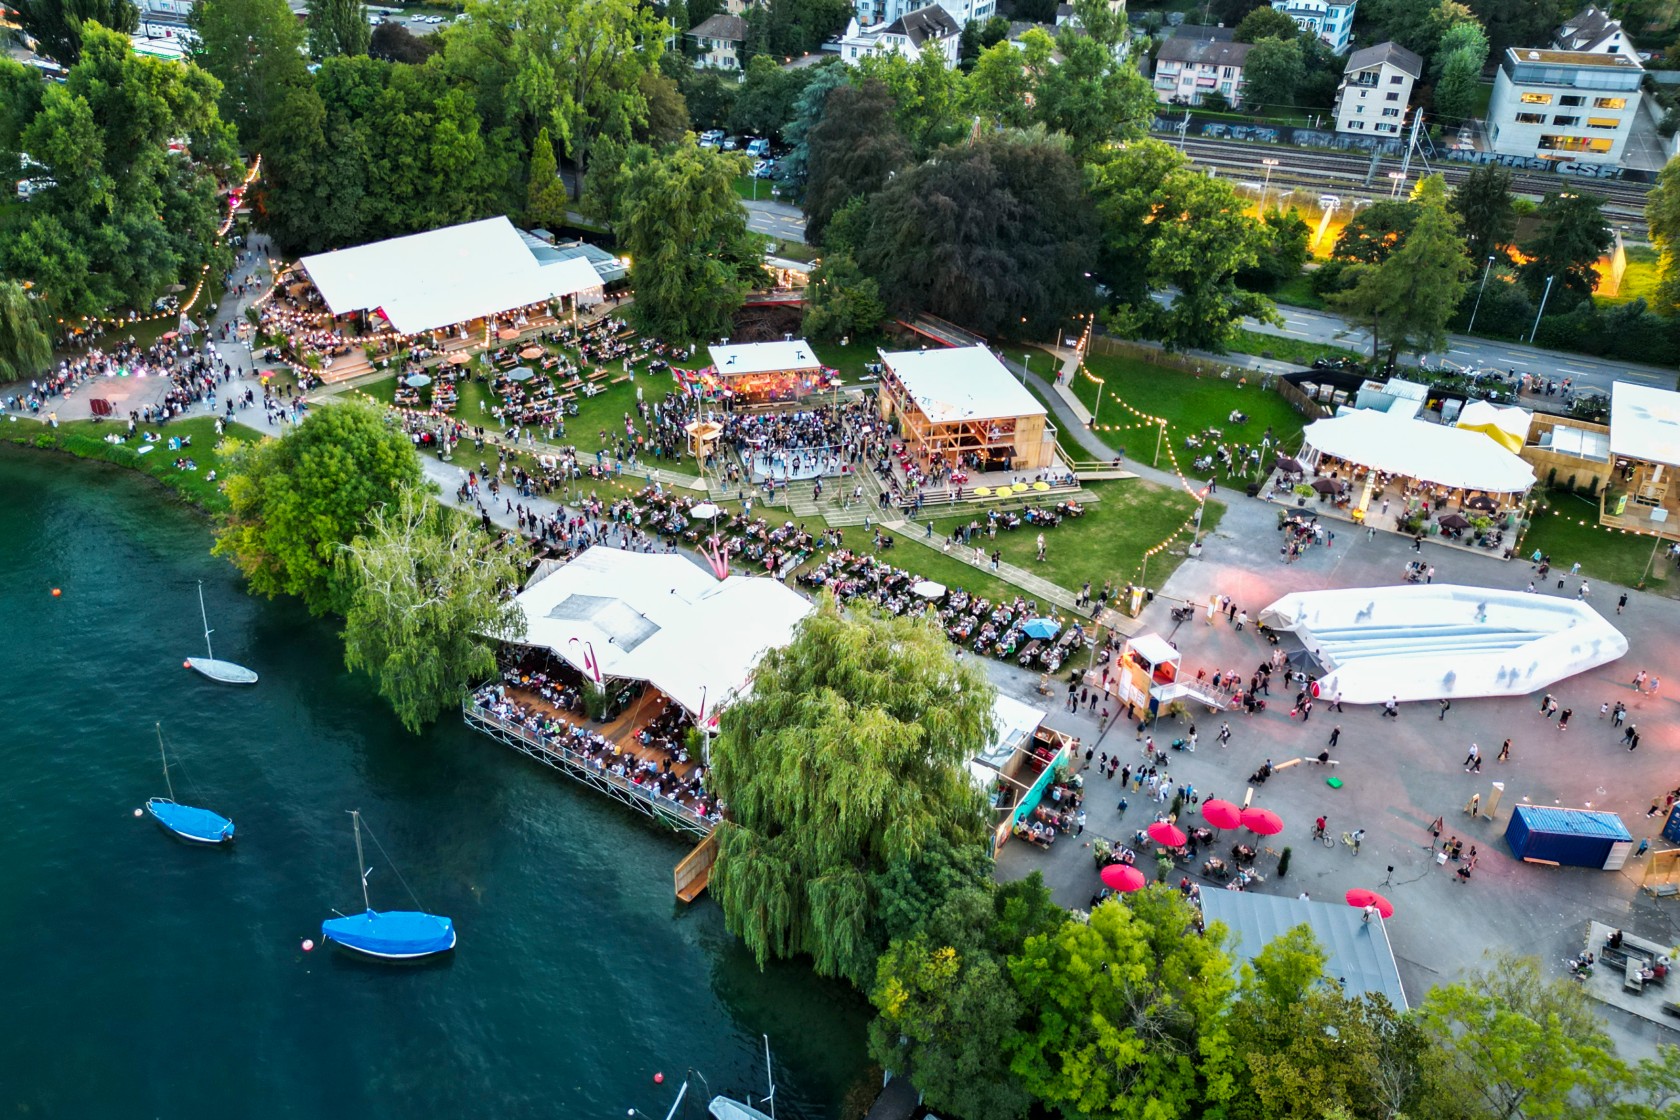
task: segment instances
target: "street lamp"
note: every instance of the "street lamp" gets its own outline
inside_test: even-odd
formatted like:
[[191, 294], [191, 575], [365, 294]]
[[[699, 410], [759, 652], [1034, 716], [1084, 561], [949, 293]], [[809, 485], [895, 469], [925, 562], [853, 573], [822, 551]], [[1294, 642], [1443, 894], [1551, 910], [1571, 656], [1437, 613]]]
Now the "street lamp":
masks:
[[1387, 174], [1391, 182], [1391, 199], [1397, 199], [1399, 194], [1400, 188], [1406, 177], [1405, 172], [1391, 172]]
[[1023, 374], [1021, 380], [1022, 384], [1026, 385], [1026, 375], [1030, 370], [1030, 353], [1023, 351], [1022, 358], [1022, 364]]
[[1547, 277], [1546, 284], [1533, 327], [1528, 340], [1528, 344], [1533, 344], [1556, 275]]
[[1473, 333], [1474, 324], [1479, 307], [1480, 301], [1493, 264], [1496, 256], [1490, 255], [1486, 259], [1486, 265], [1483, 278], [1478, 289], [1478, 293], [1469, 322], [1466, 333]]
[[1086, 375], [1099, 386], [1095, 406], [1090, 424], [1091, 430], [1096, 430], [1097, 424], [1097, 418], [1100, 413], [1100, 409], [1105, 383], [1105, 379], [1097, 376], [1086, 371]]
[[1265, 207], [1266, 194], [1269, 187], [1269, 178], [1273, 168], [1279, 165], [1280, 160], [1273, 158], [1266, 158], [1261, 161], [1265, 167], [1265, 172], [1258, 210], [1263, 214]]

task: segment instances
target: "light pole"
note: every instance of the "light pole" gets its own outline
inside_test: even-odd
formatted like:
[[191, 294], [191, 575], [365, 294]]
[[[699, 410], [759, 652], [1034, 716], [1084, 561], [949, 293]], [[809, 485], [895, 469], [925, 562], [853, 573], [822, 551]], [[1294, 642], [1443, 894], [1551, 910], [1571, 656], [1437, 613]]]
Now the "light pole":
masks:
[[1556, 275], [1547, 277], [1546, 284], [1541, 302], [1528, 341], [1532, 345], [1534, 340]]
[[1097, 426], [1097, 418], [1100, 414], [1100, 409], [1105, 383], [1105, 379], [1097, 376], [1086, 371], [1086, 375], [1099, 386], [1096, 398], [1096, 402], [1090, 425], [1091, 430], [1095, 431]]
[[1495, 259], [1494, 255], [1489, 255], [1486, 259], [1486, 264], [1482, 281], [1478, 289], [1478, 293], [1469, 322], [1466, 333], [1473, 333], [1474, 324], [1479, 308], [1479, 304]]
[[1022, 364], [1023, 374], [1021, 380], [1022, 384], [1026, 385], [1026, 375], [1030, 370], [1030, 354], [1023, 350], [1022, 359]]
[[1269, 185], [1269, 178], [1273, 168], [1279, 165], [1280, 160], [1273, 158], [1266, 158], [1261, 161], [1266, 168], [1258, 210], [1264, 214], [1266, 196]]
[[1154, 456], [1152, 460], [1152, 466], [1158, 466], [1159, 456], [1164, 436], [1167, 421], [1164, 420], [1159, 421], [1158, 432], [1157, 445]]
[[1406, 177], [1405, 173], [1401, 172], [1391, 172], [1387, 174], [1391, 181], [1391, 199], [1397, 199], [1400, 191], [1400, 187]]

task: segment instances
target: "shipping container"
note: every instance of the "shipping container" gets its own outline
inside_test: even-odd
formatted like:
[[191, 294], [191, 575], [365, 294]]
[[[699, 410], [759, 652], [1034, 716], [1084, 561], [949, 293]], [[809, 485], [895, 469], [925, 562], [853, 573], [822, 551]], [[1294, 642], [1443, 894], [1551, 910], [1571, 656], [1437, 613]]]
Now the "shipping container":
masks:
[[1505, 835], [1513, 854], [1520, 859], [1544, 860], [1567, 866], [1617, 870], [1625, 863], [1632, 845], [1632, 837], [1619, 817], [1612, 813], [1550, 807], [1520, 806], [1515, 809]]

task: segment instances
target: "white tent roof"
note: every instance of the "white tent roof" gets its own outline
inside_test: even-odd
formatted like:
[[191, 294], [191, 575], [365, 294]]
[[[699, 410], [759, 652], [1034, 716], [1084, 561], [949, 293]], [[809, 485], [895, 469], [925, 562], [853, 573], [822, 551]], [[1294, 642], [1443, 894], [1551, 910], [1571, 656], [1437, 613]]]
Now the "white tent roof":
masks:
[[1134, 636], [1126, 640], [1128, 646], [1153, 665], [1179, 662], [1181, 658], [1180, 652], [1158, 634], [1152, 632]]
[[708, 348], [711, 359], [717, 373], [722, 376], [787, 371], [819, 371], [822, 364], [806, 340], [794, 341], [712, 346]]
[[597, 545], [529, 587], [516, 600], [527, 620], [525, 644], [547, 647], [587, 675], [588, 643], [603, 677], [647, 681], [693, 714], [709, 711], [732, 694], [744, 694], [762, 653], [790, 642], [797, 624], [813, 609], [808, 601], [780, 582], [765, 578], [734, 576], [722, 581], [680, 554], [639, 554]]
[[300, 262], [336, 317], [359, 311], [382, 310], [398, 333], [413, 334], [603, 287], [600, 276], [586, 259], [576, 258], [542, 266], [506, 217], [502, 216], [306, 257]]
[[1481, 490], [1497, 493], [1521, 493], [1533, 485], [1535, 477], [1529, 465], [1480, 432], [1385, 415], [1371, 410], [1357, 410], [1334, 418], [1316, 421], [1304, 428], [1304, 441], [1313, 449], [1365, 466], [1450, 487]]
[[1624, 656], [1628, 641], [1613, 625], [1582, 601], [1521, 591], [1441, 584], [1346, 588], [1289, 594], [1263, 609], [1260, 620], [1273, 629], [1291, 631], [1328, 672], [1318, 681], [1321, 696], [1341, 694], [1345, 702], [1377, 704], [1393, 697], [1403, 701], [1466, 697], [1526, 695]]
[[878, 353], [931, 423], [1010, 418], [1045, 414], [1046, 410], [989, 350], [981, 346]]
[[1526, 442], [1532, 418], [1530, 410], [1515, 406], [1498, 406], [1486, 401], [1477, 400], [1467, 403], [1460, 412], [1455, 426], [1469, 428], [1491, 425], [1515, 437], [1522, 442]]
[[1614, 455], [1638, 460], [1680, 466], [1680, 393], [1618, 381], [1612, 385], [1610, 446]]

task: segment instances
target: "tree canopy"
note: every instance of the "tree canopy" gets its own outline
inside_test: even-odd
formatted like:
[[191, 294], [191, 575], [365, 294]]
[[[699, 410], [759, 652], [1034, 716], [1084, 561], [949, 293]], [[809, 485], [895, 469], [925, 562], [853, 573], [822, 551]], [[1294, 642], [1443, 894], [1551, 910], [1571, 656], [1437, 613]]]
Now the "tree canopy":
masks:
[[808, 133], [808, 179], [804, 205], [807, 239], [821, 245], [829, 218], [851, 199], [880, 191], [909, 158], [909, 146], [899, 132], [887, 86], [878, 81], [833, 86], [822, 100], [820, 111]]
[[225, 488], [230, 508], [217, 532], [214, 553], [228, 557], [245, 575], [253, 591], [268, 596], [295, 594], [316, 614], [347, 612], [352, 585], [344, 565], [345, 546], [368, 529], [375, 511], [421, 481], [421, 469], [415, 448], [401, 431], [387, 423], [382, 409], [369, 402], [349, 401], [315, 409], [288, 436], [243, 446], [230, 460]]
[[1603, 214], [1604, 198], [1579, 191], [1563, 191], [1546, 197], [1539, 206], [1537, 228], [1520, 246], [1528, 259], [1519, 273], [1532, 295], [1540, 296], [1549, 277], [1555, 277], [1555, 284], [1578, 297], [1589, 297], [1597, 283], [1596, 264], [1610, 249], [1614, 242], [1614, 236]]
[[39, 43], [39, 52], [67, 67], [73, 64], [80, 58], [84, 22], [90, 20], [110, 30], [130, 35], [138, 28], [139, 10], [133, 0], [13, 0], [9, 5], [16, 11], [19, 27]]
[[1512, 173], [1507, 169], [1489, 163], [1473, 169], [1452, 191], [1450, 204], [1460, 218], [1469, 257], [1480, 268], [1489, 256], [1508, 260], [1508, 246], [1516, 227], [1515, 207], [1511, 191]]
[[370, 514], [366, 529], [348, 547], [350, 593], [344, 633], [346, 666], [369, 672], [403, 724], [411, 732], [457, 708], [472, 684], [493, 676], [496, 666], [495, 643], [524, 637], [524, 614], [508, 595], [522, 577], [529, 553], [521, 542], [488, 539], [462, 514], [446, 509], [419, 487], [409, 486]]
[[308, 25], [308, 43], [310, 54], [317, 59], [340, 55], [368, 54], [371, 35], [366, 8], [361, 0], [311, 0]]
[[13, 280], [0, 280], [0, 381], [24, 380], [50, 364], [52, 352], [45, 308], [20, 282]]
[[786, 648], [768, 652], [757, 668], [752, 693], [724, 708], [712, 753], [711, 781], [729, 813], [716, 831], [720, 847], [710, 886], [730, 928], [760, 961], [809, 954], [818, 973], [869, 983], [881, 944], [872, 931], [877, 874], [911, 860], [939, 840], [982, 847], [985, 831], [979, 800], [964, 765], [992, 734], [993, 689], [976, 663], [956, 660], [942, 631], [932, 620], [846, 613], [826, 594]]
[[1655, 298], [1660, 309], [1671, 312], [1680, 306], [1680, 160], [1670, 160], [1659, 175], [1656, 185], [1647, 196], [1646, 218], [1651, 237], [1660, 252], [1660, 283]]
[[280, 109], [293, 91], [308, 84], [309, 77], [302, 51], [305, 34], [285, 0], [197, 0], [188, 21], [198, 41], [193, 53], [194, 60], [221, 81], [221, 113], [237, 130], [240, 141], [250, 151], [267, 146], [266, 129], [272, 124], [285, 125]]

